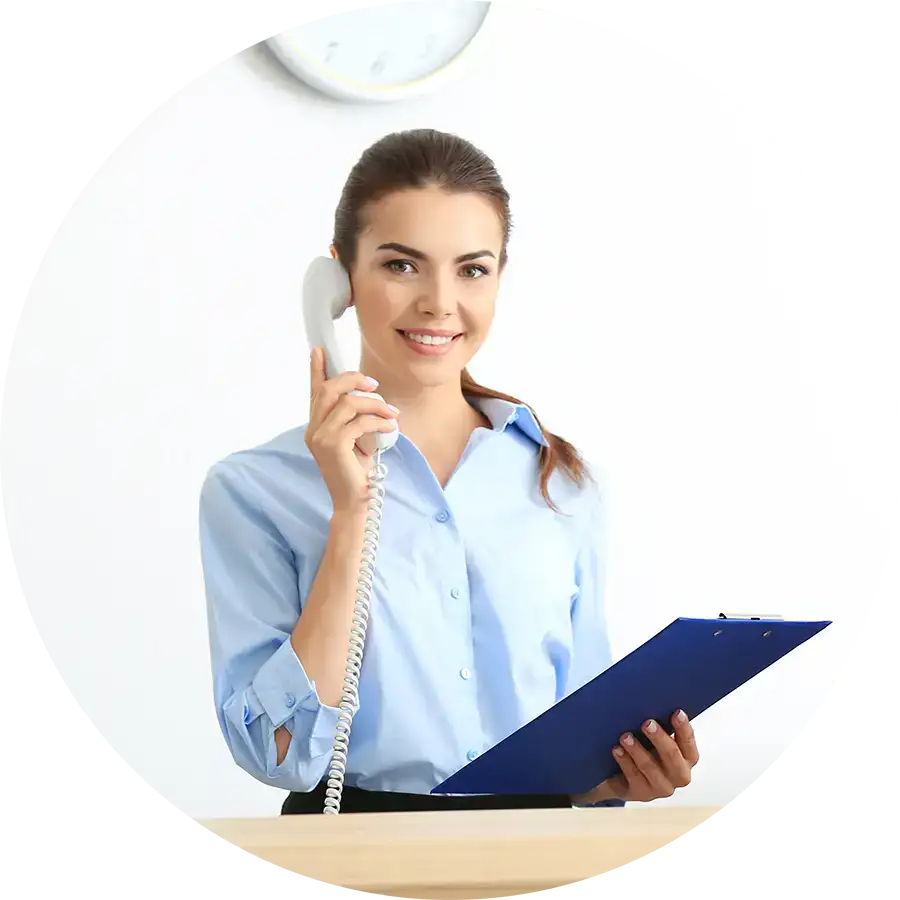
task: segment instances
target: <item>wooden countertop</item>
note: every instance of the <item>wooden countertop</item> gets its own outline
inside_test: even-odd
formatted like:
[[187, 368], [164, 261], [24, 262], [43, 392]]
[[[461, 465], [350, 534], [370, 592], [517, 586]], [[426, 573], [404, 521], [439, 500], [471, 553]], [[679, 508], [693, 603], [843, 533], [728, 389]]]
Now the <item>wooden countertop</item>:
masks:
[[657, 807], [636, 805], [618, 808], [448, 811], [322, 815], [293, 815], [257, 818], [199, 820], [201, 825], [248, 852], [290, 870], [321, 881], [368, 892], [400, 897], [431, 898], [487, 898], [532, 892], [583, 880], [633, 861], [674, 840], [714, 814], [719, 807]]

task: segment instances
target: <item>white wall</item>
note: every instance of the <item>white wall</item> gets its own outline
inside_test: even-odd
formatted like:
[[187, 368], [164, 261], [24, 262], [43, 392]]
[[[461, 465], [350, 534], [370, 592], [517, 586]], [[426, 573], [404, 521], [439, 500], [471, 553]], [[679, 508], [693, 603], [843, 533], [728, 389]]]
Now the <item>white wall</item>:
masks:
[[[9, 533], [23, 590], [53, 661], [90, 719], [126, 761], [165, 797], [193, 817], [275, 813], [284, 794], [257, 783], [233, 765], [217, 728], [211, 697], [203, 590], [196, 535], [197, 495], [206, 469], [218, 458], [306, 420], [308, 389], [298, 292], [307, 257], [327, 250], [332, 212], [344, 177], [363, 147], [389, 130], [422, 125], [457, 131], [492, 154], [511, 191], [516, 228], [495, 330], [473, 369], [482, 381], [529, 400], [546, 422], [606, 469], [613, 490], [608, 602], [614, 652], [622, 656], [676, 616], [760, 607], [792, 616], [835, 617], [835, 625], [697, 720], [702, 757], [693, 785], [668, 803], [726, 803], [761, 773], [802, 728], [838, 672], [850, 616], [866, 606], [886, 548], [888, 511], [897, 498], [897, 479], [873, 489], [868, 471], [853, 467], [845, 448], [864, 438], [860, 399], [837, 390], [866, 351], [851, 342], [832, 355], [837, 315], [799, 285], [775, 284], [766, 270], [790, 244], [766, 211], [764, 175], [751, 169], [750, 141], [717, 86], [618, 34], [576, 29], [546, 12], [511, 9], [486, 63], [442, 94], [399, 106], [334, 105], [297, 85], [258, 47], [222, 63], [162, 106], [112, 155], [79, 197], [47, 252], [18, 326], [4, 403], [2, 473]], [[872, 465], [886, 461], [887, 446], [871, 445]], [[52, 698], [33, 722], [52, 720]]]

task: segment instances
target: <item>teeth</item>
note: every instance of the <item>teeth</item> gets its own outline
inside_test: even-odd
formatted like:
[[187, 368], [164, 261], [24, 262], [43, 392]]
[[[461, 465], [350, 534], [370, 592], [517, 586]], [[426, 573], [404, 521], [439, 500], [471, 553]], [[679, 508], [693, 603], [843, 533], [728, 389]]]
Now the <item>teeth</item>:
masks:
[[415, 342], [430, 345], [434, 344], [441, 345], [450, 343], [453, 339], [452, 337], [443, 337], [428, 335], [424, 335], [408, 332], [404, 332], [404, 335]]

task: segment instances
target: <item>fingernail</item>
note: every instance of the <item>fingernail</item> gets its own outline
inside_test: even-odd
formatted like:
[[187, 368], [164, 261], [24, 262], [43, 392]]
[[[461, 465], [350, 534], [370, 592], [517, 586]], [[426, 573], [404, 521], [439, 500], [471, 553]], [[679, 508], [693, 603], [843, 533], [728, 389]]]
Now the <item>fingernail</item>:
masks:
[[387, 404], [389, 409], [396, 414], [400, 414], [400, 410], [396, 407], [390, 404]]
[[646, 730], [651, 734], [657, 732], [657, 725], [654, 720], [649, 720], [646, 726]]
[[627, 734], [623, 736], [622, 742], [627, 746], [632, 746], [634, 743], [634, 739], [631, 734]]
[[688, 718], [685, 712], [682, 709], [677, 716], [677, 720], [682, 723], [686, 722]]
[[379, 383], [376, 379], [366, 376], [365, 379], [366, 383], [369, 387], [373, 388], [377, 387]]
[[615, 747], [613, 751], [613, 752], [615, 756], [620, 758], [624, 756], [624, 750], [620, 747]]

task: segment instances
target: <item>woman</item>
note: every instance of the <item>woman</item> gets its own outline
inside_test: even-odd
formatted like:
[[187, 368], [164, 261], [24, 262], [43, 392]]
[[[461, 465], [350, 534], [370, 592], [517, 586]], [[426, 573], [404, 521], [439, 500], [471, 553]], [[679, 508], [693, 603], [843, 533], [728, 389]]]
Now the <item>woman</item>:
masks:
[[[544, 430], [527, 404], [476, 383], [465, 368], [487, 337], [506, 260], [510, 221], [507, 193], [489, 157], [456, 136], [423, 129], [389, 135], [367, 149], [349, 175], [336, 212], [332, 254], [348, 271], [362, 338], [361, 370], [326, 379], [322, 349], [312, 350], [309, 422], [256, 447], [231, 454], [210, 469], [201, 494], [201, 549], [207, 589], [215, 699], [220, 726], [236, 763], [263, 783], [289, 790], [282, 813], [322, 812], [341, 691], [369, 497], [368, 474], [373, 461], [355, 446], [361, 435], [400, 426], [401, 436], [382, 459], [389, 470], [373, 597], [341, 811], [591, 805], [660, 798], [687, 784], [698, 755], [691, 725], [674, 715], [674, 738], [650, 721], [643, 726], [654, 754], [628, 734], [612, 749], [622, 772], [583, 796], [430, 796], [430, 788], [611, 665], [603, 608], [604, 497], [573, 446]], [[348, 393], [377, 387], [385, 402]]]

